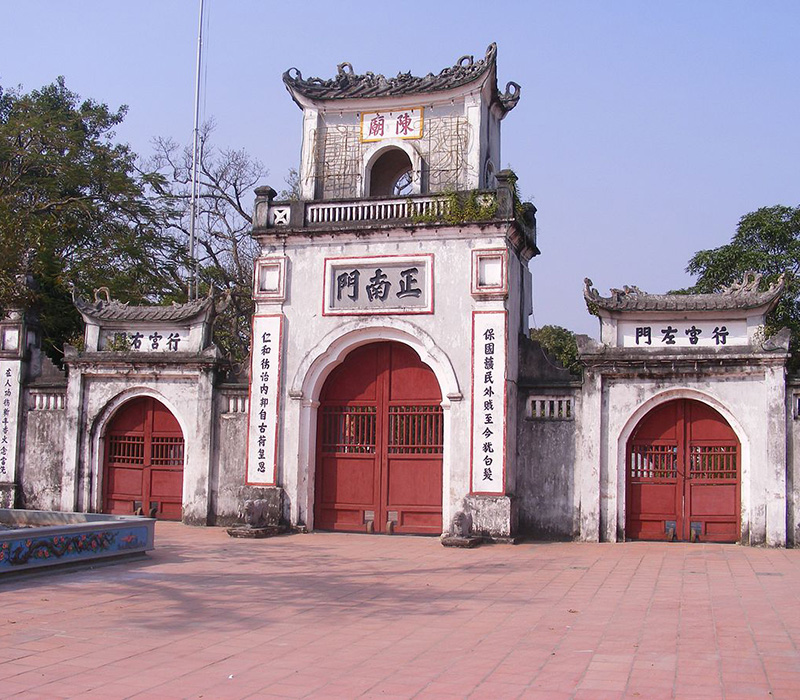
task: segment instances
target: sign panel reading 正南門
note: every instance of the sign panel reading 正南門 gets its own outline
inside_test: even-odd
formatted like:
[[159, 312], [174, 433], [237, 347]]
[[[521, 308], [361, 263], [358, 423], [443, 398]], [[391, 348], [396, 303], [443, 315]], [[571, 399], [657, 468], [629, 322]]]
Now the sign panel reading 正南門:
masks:
[[251, 354], [251, 392], [249, 409], [247, 483], [253, 485], [270, 485], [275, 484], [277, 456], [277, 436], [279, 413], [279, 390], [281, 377], [282, 315], [254, 315], [253, 320], [253, 338]]
[[331, 258], [325, 260], [324, 315], [354, 315], [392, 313], [433, 313], [433, 255], [412, 256], [381, 256], [365, 258]]
[[423, 134], [423, 107], [415, 107], [404, 110], [377, 112], [362, 112], [361, 117], [361, 142], [374, 142], [389, 139], [420, 139]]
[[506, 365], [506, 329], [507, 319], [505, 311], [491, 312], [473, 312], [472, 361], [472, 403], [471, 488], [473, 493], [504, 494], [505, 487]]

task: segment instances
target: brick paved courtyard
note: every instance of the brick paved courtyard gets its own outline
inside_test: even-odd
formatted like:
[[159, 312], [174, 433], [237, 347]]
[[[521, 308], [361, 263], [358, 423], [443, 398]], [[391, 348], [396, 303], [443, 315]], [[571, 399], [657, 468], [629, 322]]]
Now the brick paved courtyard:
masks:
[[436, 539], [328, 534], [295, 535], [267, 540], [230, 539], [222, 528], [193, 529], [176, 523], [157, 524], [157, 549], [143, 561], [1, 582], [0, 696], [4, 698], [358, 698], [669, 698], [800, 698], [800, 551], [756, 549], [730, 545], [538, 543], [487, 546], [474, 550], [444, 549]]

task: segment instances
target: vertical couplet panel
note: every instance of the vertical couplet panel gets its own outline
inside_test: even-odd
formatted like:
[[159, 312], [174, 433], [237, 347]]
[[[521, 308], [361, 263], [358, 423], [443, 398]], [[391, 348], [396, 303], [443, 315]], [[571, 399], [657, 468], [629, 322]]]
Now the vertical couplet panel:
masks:
[[500, 495], [505, 493], [506, 426], [507, 316], [506, 311], [475, 311], [473, 315], [472, 350], [472, 412], [471, 443], [471, 491], [477, 494]]

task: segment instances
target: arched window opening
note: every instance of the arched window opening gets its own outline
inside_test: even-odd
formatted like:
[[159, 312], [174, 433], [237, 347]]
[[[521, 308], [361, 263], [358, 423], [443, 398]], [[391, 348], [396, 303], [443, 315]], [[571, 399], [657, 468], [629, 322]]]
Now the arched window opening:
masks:
[[409, 156], [402, 150], [398, 148], [393, 148], [388, 150], [377, 159], [372, 167], [370, 175], [370, 185], [369, 192], [370, 196], [406, 196], [412, 194], [413, 180], [413, 167]]

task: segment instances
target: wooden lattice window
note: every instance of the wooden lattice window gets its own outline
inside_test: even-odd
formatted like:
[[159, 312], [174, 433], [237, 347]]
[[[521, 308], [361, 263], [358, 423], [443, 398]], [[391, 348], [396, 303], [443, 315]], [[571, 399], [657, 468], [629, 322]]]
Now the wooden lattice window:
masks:
[[690, 445], [690, 475], [692, 479], [717, 480], [735, 480], [737, 476], [737, 448], [733, 445], [724, 446], [718, 445], [712, 446]]
[[109, 443], [108, 453], [110, 462], [118, 462], [130, 464], [144, 464], [144, 436], [128, 436], [112, 435], [108, 437]]
[[648, 444], [644, 445], [631, 445], [630, 475], [633, 480], [654, 479], [677, 479], [677, 445], [667, 445]]
[[408, 405], [406, 406], [389, 406], [389, 435], [388, 452], [396, 454], [441, 454], [443, 450], [443, 410], [440, 406]]
[[329, 453], [374, 453], [376, 440], [376, 408], [372, 406], [326, 406], [321, 409], [322, 429], [322, 451]]
[[182, 437], [153, 437], [151, 448], [151, 464], [161, 466], [182, 466], [184, 457], [184, 442]]

